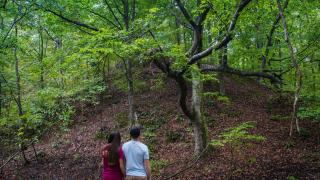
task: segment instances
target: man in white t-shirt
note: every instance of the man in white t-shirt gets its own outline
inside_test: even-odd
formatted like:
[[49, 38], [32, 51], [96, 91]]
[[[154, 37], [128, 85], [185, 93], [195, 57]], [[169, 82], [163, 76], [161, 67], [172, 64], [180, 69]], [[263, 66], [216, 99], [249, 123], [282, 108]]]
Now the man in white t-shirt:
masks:
[[131, 140], [122, 145], [122, 150], [123, 150], [126, 162], [126, 180], [151, 180], [151, 171], [149, 159], [149, 151], [147, 146], [140, 141], [141, 139], [141, 131], [139, 127], [133, 127], [130, 131]]

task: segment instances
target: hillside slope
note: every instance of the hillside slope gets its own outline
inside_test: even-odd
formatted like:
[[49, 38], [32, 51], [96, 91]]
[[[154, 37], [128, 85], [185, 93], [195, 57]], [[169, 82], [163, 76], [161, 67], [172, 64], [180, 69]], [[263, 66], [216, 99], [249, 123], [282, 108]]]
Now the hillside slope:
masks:
[[[254, 144], [240, 151], [234, 153], [234, 158], [232, 162], [230, 151], [227, 147], [211, 152], [199, 160], [190, 168], [177, 175], [172, 179], [226, 179], [231, 177], [230, 170], [232, 163], [235, 169], [232, 179], [285, 179], [294, 177], [300, 179], [320, 179], [320, 155], [319, 134], [319, 129], [308, 121], [302, 122], [302, 126], [309, 130], [310, 136], [306, 138], [297, 136], [292, 139], [288, 137], [289, 120], [285, 118], [274, 118], [286, 116], [286, 112], [290, 111], [290, 106], [282, 107], [277, 116], [268, 113], [268, 102], [274, 93], [252, 80], [247, 79], [241, 80], [237, 77], [226, 77], [226, 93], [230, 100], [230, 105], [225, 105], [221, 103], [206, 104], [203, 113], [208, 119], [210, 139], [217, 138], [219, 134], [226, 129], [247, 121], [256, 121], [256, 127], [251, 131], [267, 138], [264, 142]], [[127, 127], [122, 127], [127, 108], [125, 94], [113, 94], [112, 98], [107, 99], [95, 107], [87, 108], [85, 113], [79, 113], [75, 120], [75, 125], [66, 133], [57, 132], [49, 135], [36, 147], [39, 152], [39, 161], [33, 160], [29, 165], [24, 165], [18, 160], [11, 162], [5, 169], [4, 175], [0, 178], [11, 179], [99, 179], [101, 174], [99, 149], [104, 142], [100, 138], [104, 131], [108, 132], [120, 126], [124, 141], [128, 139]], [[192, 132], [187, 121], [177, 105], [178, 91], [173, 81], [168, 81], [165, 89], [155, 90], [149, 90], [138, 94], [135, 98], [140, 121], [147, 129], [144, 135], [145, 141], [150, 147], [155, 180], [168, 177], [192, 162], [187, 161], [192, 158], [193, 146]]]

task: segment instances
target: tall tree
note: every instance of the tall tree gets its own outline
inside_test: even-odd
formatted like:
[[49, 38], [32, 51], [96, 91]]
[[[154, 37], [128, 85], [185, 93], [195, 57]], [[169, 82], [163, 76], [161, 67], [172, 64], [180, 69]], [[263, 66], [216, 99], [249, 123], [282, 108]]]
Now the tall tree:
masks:
[[297, 130], [300, 134], [300, 131], [299, 120], [297, 116], [298, 108], [298, 102], [301, 89], [302, 79], [302, 73], [299, 64], [297, 60], [296, 54], [294, 50], [294, 48], [291, 42], [287, 24], [282, 5], [281, 4], [280, 0], [277, 0], [277, 4], [282, 22], [284, 33], [285, 40], [287, 44], [290, 54], [291, 58], [291, 61], [295, 69], [295, 90], [293, 108], [291, 120], [290, 131], [290, 136], [292, 136], [293, 130], [293, 123], [295, 120]]

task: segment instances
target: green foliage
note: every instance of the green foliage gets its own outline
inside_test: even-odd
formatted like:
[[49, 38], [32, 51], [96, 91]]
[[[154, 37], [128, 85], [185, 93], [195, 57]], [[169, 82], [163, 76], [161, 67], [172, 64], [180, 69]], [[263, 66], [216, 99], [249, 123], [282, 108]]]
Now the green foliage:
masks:
[[173, 143], [181, 141], [184, 139], [184, 135], [182, 131], [167, 131], [165, 134], [165, 138], [168, 143]]
[[300, 136], [304, 138], [309, 138], [311, 135], [309, 130], [305, 128], [301, 128], [299, 133], [299, 137]]
[[256, 157], [250, 157], [246, 160], [248, 164], [255, 164], [257, 161]]
[[214, 124], [217, 122], [215, 118], [211, 116], [209, 116], [211, 115], [205, 112], [203, 115], [208, 126], [209, 127], [214, 127]]
[[296, 180], [298, 179], [294, 176], [291, 175], [287, 177], [287, 180]]
[[281, 115], [271, 115], [270, 120], [273, 121], [284, 121], [289, 120], [290, 117]]
[[215, 103], [215, 101], [228, 105], [230, 104], [230, 100], [227, 96], [223, 96], [218, 93], [220, 92], [204, 92], [202, 96], [203, 96], [203, 100], [204, 99], [206, 104], [210, 106], [213, 106]]
[[108, 137], [110, 132], [108, 132], [105, 130], [102, 129], [100, 130], [99, 131], [95, 133], [94, 138], [95, 140], [106, 141], [107, 137]]
[[220, 139], [216, 140], [212, 140], [210, 144], [217, 147], [223, 146], [229, 144], [227, 145], [231, 145], [234, 148], [239, 148], [244, 146], [251, 142], [256, 142], [263, 141], [266, 139], [263, 137], [264, 136], [251, 134], [247, 131], [250, 129], [254, 127], [254, 126], [253, 122], [246, 122], [232, 128], [230, 128], [220, 135]]
[[155, 152], [157, 151], [156, 146], [157, 140], [157, 136], [155, 132], [149, 129], [145, 129], [147, 130], [143, 131], [143, 138], [146, 142], [148, 145], [148, 149], [149, 147], [150, 152]]
[[115, 115], [117, 116], [115, 118], [119, 128], [121, 128], [125, 127], [129, 125], [129, 121], [128, 116], [126, 113], [127, 112], [121, 112]]
[[318, 122], [320, 123], [320, 105], [319, 107], [320, 100], [320, 96], [308, 95], [301, 97], [302, 101], [302, 105], [299, 107], [298, 116], [299, 118], [304, 119], [309, 119], [313, 121]]
[[164, 74], [157, 74], [156, 78], [153, 80], [152, 85], [150, 88], [152, 90], [160, 90], [164, 88], [165, 84], [165, 79]]
[[139, 121], [143, 127], [147, 128], [149, 130], [154, 131], [161, 127], [168, 119], [167, 115], [163, 114], [160, 114], [160, 112], [157, 108], [159, 107], [154, 107], [152, 111], [149, 111], [143, 112], [140, 114], [139, 115]]
[[284, 147], [287, 149], [290, 149], [294, 147], [295, 146], [295, 142], [293, 140], [289, 140], [284, 143]]
[[151, 160], [150, 163], [151, 161], [152, 173], [155, 174], [159, 174], [161, 169], [162, 169], [168, 165], [169, 163], [169, 161], [164, 159], [158, 159], [156, 160]]

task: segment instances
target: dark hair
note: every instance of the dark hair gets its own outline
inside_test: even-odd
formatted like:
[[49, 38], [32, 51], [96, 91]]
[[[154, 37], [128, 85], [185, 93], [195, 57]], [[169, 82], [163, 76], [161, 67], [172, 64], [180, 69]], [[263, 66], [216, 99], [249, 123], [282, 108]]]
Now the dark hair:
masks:
[[139, 127], [133, 127], [132, 129], [131, 127], [130, 134], [131, 138], [136, 139], [139, 137], [141, 132], [140, 131], [141, 128]]
[[119, 158], [119, 154], [118, 153], [121, 143], [121, 137], [119, 132], [113, 132], [109, 135], [108, 140], [108, 142], [110, 146], [109, 147], [108, 151], [109, 151], [107, 159], [108, 159], [108, 165], [112, 166], [117, 164]]

